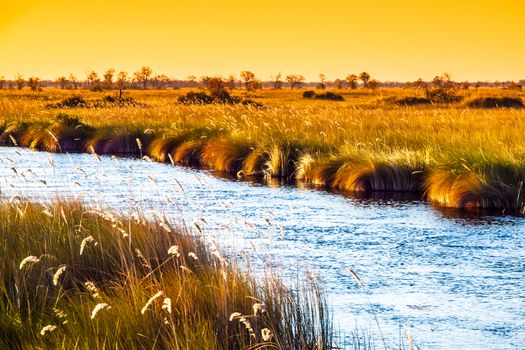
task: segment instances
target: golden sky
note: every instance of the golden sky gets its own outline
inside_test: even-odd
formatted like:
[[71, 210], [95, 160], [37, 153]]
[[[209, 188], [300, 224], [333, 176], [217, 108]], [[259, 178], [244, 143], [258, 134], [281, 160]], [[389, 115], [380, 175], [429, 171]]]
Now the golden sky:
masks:
[[17, 72], [52, 79], [71, 72], [84, 79], [87, 70], [93, 69], [101, 73], [110, 67], [131, 72], [143, 65], [150, 65], [155, 72], [183, 79], [190, 75], [239, 75], [240, 70], [251, 70], [265, 81], [277, 72], [302, 74], [309, 80], [316, 80], [321, 72], [330, 80], [365, 71], [381, 80], [402, 80], [429, 79], [443, 72], [450, 72], [455, 80], [512, 80], [525, 79], [525, 0], [253, 0], [0, 0], [0, 74], [12, 79]]

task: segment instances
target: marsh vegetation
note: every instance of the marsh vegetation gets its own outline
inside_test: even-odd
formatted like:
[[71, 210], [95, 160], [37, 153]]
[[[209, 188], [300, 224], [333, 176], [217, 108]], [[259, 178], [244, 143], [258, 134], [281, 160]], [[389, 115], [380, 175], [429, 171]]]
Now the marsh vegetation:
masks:
[[17, 200], [0, 203], [1, 260], [6, 262], [1, 269], [0, 300], [0, 344], [2, 348], [32, 349], [36, 347], [50, 349], [89, 349], [111, 347], [131, 349], [155, 348], [170, 349], [233, 349], [248, 348], [271, 349], [329, 349], [334, 346], [331, 320], [318, 282], [311, 276], [295, 290], [286, 287], [271, 272], [258, 282], [248, 268], [240, 268], [235, 259], [222, 254], [217, 244], [173, 226], [159, 213], [158, 220], [148, 221], [137, 211], [126, 217], [110, 212], [86, 207], [74, 202], [57, 202], [53, 204], [35, 204]]
[[[98, 93], [85, 91], [81, 94], [64, 90], [46, 90], [42, 92], [4, 91], [0, 94], [1, 142], [5, 145], [17, 145], [40, 150], [147, 156], [155, 160], [209, 168], [241, 177], [283, 178], [289, 181], [301, 181], [314, 186], [346, 192], [363, 193], [378, 191], [415, 192], [438, 206], [461, 208], [486, 208], [518, 213], [523, 209], [523, 193], [525, 143], [521, 135], [525, 122], [521, 91], [484, 88], [473, 90], [450, 90], [445, 79], [442, 84], [427, 88], [354, 89], [331, 92], [345, 100], [302, 99], [302, 91], [262, 90], [256, 91], [234, 90], [229, 93], [221, 87], [214, 94], [218, 96], [222, 90], [234, 101], [253, 101], [237, 104], [214, 102], [213, 95], [191, 90], [129, 91], [125, 97], [105, 98]], [[315, 92], [313, 96], [324, 96], [329, 92]], [[89, 101], [106, 101], [98, 104]]]

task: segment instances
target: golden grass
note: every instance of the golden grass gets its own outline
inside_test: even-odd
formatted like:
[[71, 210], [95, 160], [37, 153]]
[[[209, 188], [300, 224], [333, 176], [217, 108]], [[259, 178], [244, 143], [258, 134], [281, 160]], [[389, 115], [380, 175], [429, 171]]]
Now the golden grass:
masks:
[[203, 145], [203, 140], [190, 140], [183, 143], [177, 147], [175, 152], [173, 155], [174, 162], [184, 164], [184, 165], [199, 166], [200, 164]]
[[469, 170], [465, 170], [460, 172], [442, 171], [437, 171], [431, 174], [427, 179], [427, 190], [426, 194], [429, 201], [443, 207], [462, 208], [473, 208], [490, 209], [503, 208], [520, 210], [523, 202], [523, 197], [522, 190], [523, 182], [516, 183], [496, 181], [488, 183], [479, 175]]
[[351, 161], [343, 164], [335, 174], [332, 186], [342, 191], [355, 192], [368, 192], [377, 191], [400, 192], [419, 192], [422, 188], [422, 170], [401, 165], [389, 163], [377, 163], [359, 164]]
[[250, 150], [250, 145], [244, 142], [240, 142], [232, 138], [217, 137], [212, 139], [205, 143], [200, 154], [200, 164], [205, 167], [217, 170], [218, 171], [232, 173], [237, 173], [242, 168], [242, 164]]
[[0, 347], [23, 349], [99, 349], [106, 348], [139, 349], [151, 348], [174, 349], [329, 349], [333, 346], [331, 325], [324, 300], [316, 283], [311, 280], [294, 293], [270, 275], [258, 283], [248, 270], [241, 269], [234, 260], [227, 260], [217, 251], [207, 249], [207, 242], [169, 225], [162, 217], [157, 221], [147, 221], [142, 216], [123, 217], [108, 212], [88, 209], [76, 203], [56, 203], [52, 205], [41, 205], [24, 202], [10, 204], [3, 202], [0, 206], [0, 258], [4, 263], [0, 268]]
[[[150, 108], [126, 107], [84, 108], [68, 109], [67, 113], [74, 113], [84, 124], [97, 130], [87, 145], [96, 148], [97, 153], [138, 154], [135, 138], [144, 139], [143, 152], [156, 160], [166, 162], [170, 155], [176, 162], [236, 173], [241, 169], [240, 175], [263, 175], [300, 180], [324, 186], [331, 186], [347, 191], [414, 191], [432, 193], [440, 192], [428, 189], [429, 175], [440, 171], [438, 165], [462, 162], [470, 169], [491, 168], [490, 172], [476, 171], [490, 188], [505, 189], [506, 201], [497, 201], [492, 204], [514, 203], [520, 194], [512, 192], [523, 178], [525, 166], [525, 140], [521, 134], [525, 127], [525, 110], [509, 108], [487, 109], [470, 109], [463, 103], [404, 106], [389, 102], [400, 98], [425, 95], [421, 90], [391, 88], [374, 91], [348, 90], [337, 91], [346, 101], [338, 102], [302, 99], [300, 91], [282, 91], [266, 90], [249, 93], [234, 90], [233, 94], [252, 99], [267, 107], [263, 108], [241, 105], [181, 105], [176, 99], [188, 90], [146, 91], [129, 91], [128, 95]], [[46, 90], [41, 93], [10, 91], [0, 91], [0, 124], [4, 125], [0, 143], [13, 145], [11, 137], [23, 145], [53, 150], [53, 142], [48, 133], [36, 138], [30, 130], [32, 124], [48, 123], [55, 112], [45, 108], [46, 104], [59, 101], [80, 92]], [[467, 100], [490, 97], [523, 99], [525, 93], [492, 88], [458, 92]], [[100, 94], [82, 91], [85, 100], [100, 99]], [[459, 203], [433, 199], [433, 203]]]

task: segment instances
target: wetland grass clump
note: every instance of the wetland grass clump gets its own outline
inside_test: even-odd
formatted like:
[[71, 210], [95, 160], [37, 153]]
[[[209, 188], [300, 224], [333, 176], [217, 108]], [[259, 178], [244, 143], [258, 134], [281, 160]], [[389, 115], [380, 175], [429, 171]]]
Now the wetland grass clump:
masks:
[[249, 271], [242, 268], [233, 260], [228, 261], [217, 252], [210, 249], [205, 240], [169, 225], [165, 220], [148, 221], [138, 213], [129, 218], [94, 209], [87, 209], [76, 203], [58, 202], [49, 206], [23, 202], [11, 203], [1, 202], [0, 207], [0, 258], [4, 263], [0, 269], [0, 348], [49, 349], [64, 348], [101, 349], [107, 347], [129, 349], [161, 348], [168, 349], [334, 349], [332, 324], [320, 288], [313, 279], [293, 291], [285, 286], [275, 277], [269, 276], [258, 282]]
[[201, 138], [197, 140], [189, 140], [184, 142], [177, 147], [173, 155], [173, 161], [184, 165], [193, 166], [200, 166], [200, 164], [204, 142]]
[[300, 144], [287, 142], [281, 144], [275, 143], [269, 146], [268, 153], [268, 158], [264, 166], [266, 175], [278, 178], [291, 179], [295, 174], [297, 163], [303, 151]]
[[219, 137], [211, 139], [205, 143], [200, 154], [200, 164], [205, 167], [213, 169], [222, 172], [231, 173], [236, 173], [241, 170], [243, 162], [250, 151], [251, 145], [242, 140], [239, 141], [232, 137]]
[[329, 157], [315, 158], [309, 153], [304, 153], [299, 159], [297, 163], [296, 179], [315, 186], [322, 186], [331, 187], [336, 177], [337, 173], [344, 163], [346, 159], [339, 157]]
[[249, 151], [242, 164], [242, 173], [238, 175], [261, 177], [265, 174], [265, 165], [268, 160], [269, 156], [267, 151], [265, 147], [261, 146], [251, 147]]
[[523, 210], [525, 202], [524, 188], [525, 170], [503, 164], [494, 164], [490, 166], [484, 166], [479, 169], [471, 169], [463, 163], [455, 167], [442, 167], [442, 169], [432, 171], [426, 179], [426, 196], [430, 202], [443, 207], [474, 209], [501, 209], [517, 213]]
[[55, 153], [68, 152], [83, 152], [85, 143], [88, 137], [93, 133], [94, 129], [83, 123], [76, 117], [63, 113], [59, 113], [49, 120], [44, 122], [13, 122], [6, 127], [0, 137], [4, 145], [8, 139], [20, 146], [30, 148], [34, 150], [46, 151]]
[[134, 156], [138, 156], [142, 157], [154, 136], [152, 133], [146, 132], [140, 129], [129, 130], [125, 128], [101, 127], [95, 131], [86, 143], [86, 151], [104, 155]]
[[397, 164], [393, 162], [383, 161], [374, 162], [370, 161], [366, 163], [349, 160], [344, 163], [335, 174], [332, 187], [345, 192], [368, 193], [377, 191], [380, 192], [422, 192], [423, 172], [421, 167], [404, 164]]

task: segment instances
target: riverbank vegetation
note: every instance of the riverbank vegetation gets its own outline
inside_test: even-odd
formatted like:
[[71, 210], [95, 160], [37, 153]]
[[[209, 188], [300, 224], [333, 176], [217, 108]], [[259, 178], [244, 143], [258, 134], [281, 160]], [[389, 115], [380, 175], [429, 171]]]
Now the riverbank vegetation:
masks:
[[[125, 98], [134, 103], [125, 104], [110, 102], [96, 105], [97, 101], [111, 101], [106, 92], [74, 91], [49, 89], [39, 92], [9, 90], [0, 92], [0, 142], [4, 145], [16, 145], [41, 150], [146, 156], [157, 161], [205, 167], [243, 177], [283, 178], [292, 181], [303, 181], [313, 186], [347, 192], [395, 191], [419, 193], [430, 202], [444, 207], [498, 209], [516, 213], [524, 209], [523, 183], [525, 176], [525, 141], [522, 136], [525, 125], [525, 110], [520, 108], [525, 94], [517, 89], [481, 88], [449, 89], [445, 83], [407, 88], [339, 89], [333, 91], [343, 99], [338, 101], [303, 98], [303, 91], [271, 89], [259, 90], [232, 89], [227, 91], [236, 101], [249, 100], [255, 103], [187, 103], [183, 100], [191, 91], [198, 93], [198, 89], [129, 91], [114, 99]], [[61, 105], [66, 101], [75, 101], [72, 106]], [[325, 94], [327, 90], [319, 90], [314, 96]]]
[[292, 291], [271, 274], [256, 280], [246, 267], [242, 268], [231, 258], [226, 258], [214, 242], [205, 239], [206, 235], [197, 227], [200, 237], [172, 226], [160, 212], [156, 221], [148, 221], [137, 211], [126, 217], [83, 206], [77, 203], [34, 204], [14, 199], [0, 203], [0, 259], [4, 262], [0, 270], [0, 347], [18, 349], [100, 349], [105, 348], [144, 349], [330, 349], [334, 346], [331, 320], [316, 279], [310, 276], [305, 283]]

